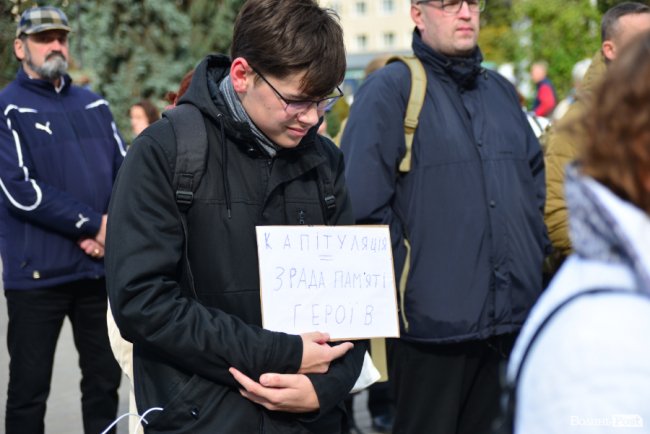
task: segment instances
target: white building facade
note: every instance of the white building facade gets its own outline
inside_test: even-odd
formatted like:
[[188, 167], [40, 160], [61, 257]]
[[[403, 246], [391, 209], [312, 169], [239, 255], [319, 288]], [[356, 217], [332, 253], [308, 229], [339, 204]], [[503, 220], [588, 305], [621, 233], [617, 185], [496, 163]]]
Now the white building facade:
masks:
[[345, 89], [346, 93], [354, 91], [358, 82], [362, 79], [365, 66], [375, 57], [388, 54], [411, 54], [411, 41], [414, 25], [410, 16], [410, 10], [411, 0], [319, 0], [320, 5], [334, 10], [338, 13], [343, 30], [347, 56], [347, 63], [346, 84], [352, 88]]

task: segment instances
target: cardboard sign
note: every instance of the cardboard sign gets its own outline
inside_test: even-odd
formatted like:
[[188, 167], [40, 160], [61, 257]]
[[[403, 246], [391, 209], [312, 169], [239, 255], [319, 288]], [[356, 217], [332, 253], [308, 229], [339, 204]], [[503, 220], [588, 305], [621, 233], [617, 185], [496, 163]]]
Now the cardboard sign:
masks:
[[399, 337], [395, 283], [390, 236], [388, 226], [257, 226], [257, 238], [260, 272], [263, 325], [266, 329], [294, 334], [313, 331], [328, 332], [332, 339], [358, 339], [376, 337]]

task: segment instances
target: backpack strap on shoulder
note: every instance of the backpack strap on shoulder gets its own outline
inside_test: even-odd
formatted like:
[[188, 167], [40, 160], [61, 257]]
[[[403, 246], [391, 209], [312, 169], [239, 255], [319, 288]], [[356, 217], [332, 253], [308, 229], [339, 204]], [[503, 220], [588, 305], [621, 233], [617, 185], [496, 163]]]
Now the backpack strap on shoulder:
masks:
[[[321, 164], [317, 166], [317, 176], [325, 222], [328, 226], [330, 219], [334, 216], [336, 209], [336, 198], [334, 192], [334, 187], [332, 179], [331, 172], [329, 165], [327, 164]], [[324, 155], [322, 148], [324, 145], [319, 141], [322, 139], [317, 139], [319, 150]]]
[[336, 199], [334, 193], [333, 185], [329, 173], [330, 172], [326, 165], [319, 165], [318, 170], [319, 182], [321, 186], [323, 206], [325, 211], [325, 215], [328, 223], [333, 216], [336, 210]]
[[398, 61], [405, 63], [408, 67], [411, 74], [411, 84], [410, 93], [404, 120], [405, 143], [406, 147], [405, 153], [399, 165], [399, 171], [405, 173], [411, 171], [412, 149], [414, 135], [419, 122], [419, 117], [424, 101], [426, 95], [427, 81], [426, 73], [420, 60], [414, 56], [393, 56], [387, 60], [386, 64]]
[[195, 298], [199, 299], [189, 259], [188, 243], [189, 237], [189, 230], [187, 218], [187, 212], [192, 205], [195, 192], [199, 185], [207, 164], [208, 146], [207, 132], [203, 116], [198, 108], [191, 104], [183, 104], [164, 112], [163, 116], [168, 119], [172, 127], [176, 141], [176, 160], [172, 182], [172, 186], [175, 192], [175, 198], [180, 214], [180, 219], [184, 237], [184, 267], [187, 274], [188, 284]]
[[204, 172], [207, 159], [208, 142], [206, 129], [202, 114], [198, 108], [191, 104], [183, 104], [162, 113], [167, 118], [172, 126], [176, 140], [176, 163], [173, 178], [173, 186], [175, 190], [175, 197], [179, 210], [184, 213], [191, 207], [194, 197], [194, 193], [198, 187]]

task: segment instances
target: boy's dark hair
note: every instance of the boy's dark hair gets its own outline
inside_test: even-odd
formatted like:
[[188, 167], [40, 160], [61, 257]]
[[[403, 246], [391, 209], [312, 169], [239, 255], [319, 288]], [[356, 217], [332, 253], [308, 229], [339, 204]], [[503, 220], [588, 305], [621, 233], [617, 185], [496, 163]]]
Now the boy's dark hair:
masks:
[[268, 74], [281, 79], [292, 73], [306, 71], [301, 84], [301, 90], [308, 96], [318, 98], [329, 95], [343, 79], [346, 67], [345, 52], [342, 30], [338, 22], [338, 17], [333, 10], [321, 8], [315, 0], [248, 0], [241, 8], [235, 22], [231, 54], [231, 58], [243, 57], [256, 69], [263, 74]]
[[650, 6], [636, 2], [624, 2], [610, 8], [603, 16], [601, 22], [601, 42], [612, 40], [614, 36], [618, 31], [618, 27], [619, 19], [624, 16], [633, 14], [650, 13]]

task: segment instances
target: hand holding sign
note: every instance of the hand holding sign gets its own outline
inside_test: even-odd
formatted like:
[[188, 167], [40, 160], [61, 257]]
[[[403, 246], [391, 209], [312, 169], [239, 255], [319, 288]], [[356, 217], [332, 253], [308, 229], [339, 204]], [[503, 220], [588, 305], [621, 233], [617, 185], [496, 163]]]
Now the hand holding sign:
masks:
[[300, 374], [315, 373], [320, 374], [325, 373], [329, 370], [329, 366], [332, 361], [344, 355], [348, 351], [353, 348], [353, 344], [349, 342], [345, 342], [335, 346], [331, 346], [327, 343], [329, 339], [329, 335], [324, 333], [314, 332], [301, 334], [303, 345], [303, 352], [301, 366], [299, 372]]

